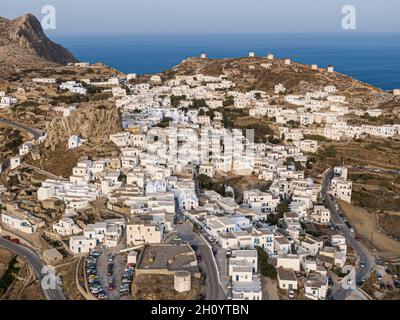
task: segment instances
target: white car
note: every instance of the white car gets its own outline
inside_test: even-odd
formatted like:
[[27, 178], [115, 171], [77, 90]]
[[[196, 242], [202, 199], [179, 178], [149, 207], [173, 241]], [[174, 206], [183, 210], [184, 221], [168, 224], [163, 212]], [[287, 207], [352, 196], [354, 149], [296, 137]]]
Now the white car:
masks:
[[290, 290], [289, 295], [289, 299], [294, 299], [295, 295], [295, 294], [293, 290]]

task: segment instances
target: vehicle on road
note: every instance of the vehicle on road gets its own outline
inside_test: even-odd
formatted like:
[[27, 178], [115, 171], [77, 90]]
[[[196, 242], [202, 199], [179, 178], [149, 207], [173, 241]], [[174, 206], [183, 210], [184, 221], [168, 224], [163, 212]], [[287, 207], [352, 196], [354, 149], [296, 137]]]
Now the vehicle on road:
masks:
[[376, 275], [377, 278], [380, 282], [383, 278], [382, 276], [381, 273], [378, 272]]
[[100, 292], [97, 294], [97, 298], [101, 300], [103, 300], [107, 299], [107, 296], [105, 292], [103, 291], [104, 292]]
[[350, 228], [350, 232], [353, 233], [355, 233], [355, 229], [354, 228]]
[[361, 261], [360, 266], [362, 268], [366, 267], [365, 266], [365, 262]]
[[361, 283], [365, 283], [366, 282], [366, 278], [364, 275], [361, 279]]
[[20, 244], [20, 240], [16, 238], [10, 240], [11, 242], [16, 244]]
[[361, 239], [359, 235], [357, 233], [354, 238], [355, 238], [356, 241], [360, 241]]

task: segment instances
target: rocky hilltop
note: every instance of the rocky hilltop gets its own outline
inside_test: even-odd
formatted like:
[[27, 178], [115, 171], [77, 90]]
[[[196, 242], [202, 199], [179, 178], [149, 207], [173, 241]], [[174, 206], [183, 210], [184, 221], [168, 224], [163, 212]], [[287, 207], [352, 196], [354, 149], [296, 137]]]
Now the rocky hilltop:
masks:
[[196, 58], [189, 58], [173, 68], [162, 73], [161, 76], [165, 79], [170, 79], [176, 76], [201, 74], [213, 76], [225, 75], [228, 79], [233, 81], [236, 85], [235, 90], [244, 92], [252, 90], [260, 90], [265, 91], [269, 94], [274, 94], [274, 86], [280, 83], [287, 89], [286, 94], [304, 94], [308, 92], [319, 90], [325, 86], [330, 85], [334, 85], [338, 90], [338, 94], [344, 95], [350, 103], [350, 107], [355, 107], [364, 109], [373, 108], [380, 108], [388, 110], [393, 110], [399, 106], [400, 99], [385, 91], [341, 73], [337, 72], [328, 73], [326, 69], [320, 68], [312, 69], [311, 66], [291, 61], [289, 66], [285, 64], [285, 59], [274, 58], [272, 61], [265, 56], [250, 58], [204, 59]]
[[95, 142], [95, 140], [102, 139], [108, 140], [110, 134], [112, 134], [122, 131], [121, 122], [118, 110], [114, 107], [110, 107], [90, 105], [79, 108], [69, 117], [64, 117], [61, 115], [55, 117], [45, 125], [48, 136], [45, 143], [46, 148], [55, 149], [59, 143], [64, 142], [71, 136], [75, 135], [79, 136], [83, 139]]
[[3, 67], [36, 68], [45, 67], [55, 65], [64, 65], [70, 62], [74, 62], [78, 61], [71, 52], [60, 45], [55, 43], [48, 39], [44, 32], [40, 23], [36, 17], [31, 14], [26, 15], [10, 20], [4, 18], [0, 18], [0, 63]]

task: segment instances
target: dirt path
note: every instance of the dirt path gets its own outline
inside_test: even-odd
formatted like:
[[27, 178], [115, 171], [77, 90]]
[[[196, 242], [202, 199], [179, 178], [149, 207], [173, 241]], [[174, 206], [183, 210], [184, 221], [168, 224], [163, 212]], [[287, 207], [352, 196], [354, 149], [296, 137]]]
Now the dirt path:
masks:
[[372, 238], [373, 245], [378, 251], [379, 255], [386, 257], [400, 257], [400, 242], [390, 238], [384, 234], [379, 232], [376, 222], [374, 214], [370, 213], [365, 210], [361, 208], [355, 207], [346, 203], [340, 202], [340, 205], [349, 221], [360, 235], [361, 237], [369, 242]]

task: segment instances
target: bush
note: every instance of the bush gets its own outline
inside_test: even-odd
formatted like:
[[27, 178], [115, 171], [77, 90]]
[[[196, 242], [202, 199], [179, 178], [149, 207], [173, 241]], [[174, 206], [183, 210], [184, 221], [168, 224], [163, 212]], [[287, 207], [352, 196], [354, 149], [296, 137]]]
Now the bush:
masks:
[[4, 294], [11, 285], [15, 279], [15, 275], [19, 272], [20, 268], [14, 266], [17, 264], [17, 257], [14, 257], [9, 263], [8, 268], [6, 272], [0, 280], [0, 297]]
[[223, 101], [223, 105], [224, 107], [233, 106], [234, 104], [234, 97], [230, 96], [228, 97]]
[[190, 109], [197, 109], [204, 108], [208, 108], [208, 106], [205, 100], [203, 99], [194, 99], [191, 106], [190, 105]]
[[35, 107], [40, 105], [39, 103], [31, 100], [27, 100], [27, 101], [22, 102], [17, 105], [17, 107]]
[[98, 94], [94, 94], [90, 99], [92, 101], [96, 101], [107, 100], [113, 96], [109, 93], [96, 93]]
[[185, 100], [186, 98], [186, 96], [185, 95], [179, 96], [172, 95], [170, 98], [171, 100], [171, 106], [175, 108], [179, 106], [181, 100]]
[[276, 269], [273, 265], [268, 262], [268, 254], [261, 247], [257, 247], [259, 265], [259, 269], [262, 276], [268, 277], [272, 279], [276, 279], [277, 277], [277, 273]]
[[158, 127], [165, 128], [169, 127], [170, 122], [174, 121], [173, 120], [173, 119], [169, 117], [164, 117], [166, 118], [163, 118], [161, 122], [157, 125]]
[[337, 151], [335, 147], [333, 146], [326, 146], [328, 147], [321, 148], [319, 149], [318, 154], [317, 154], [320, 159], [323, 160], [327, 158], [335, 158], [337, 153]]
[[198, 178], [200, 187], [203, 190], [213, 190], [222, 195], [222, 196], [226, 196], [225, 188], [225, 184], [221, 182], [215, 181], [213, 181], [210, 177], [206, 176], [208, 175], [200, 174]]

